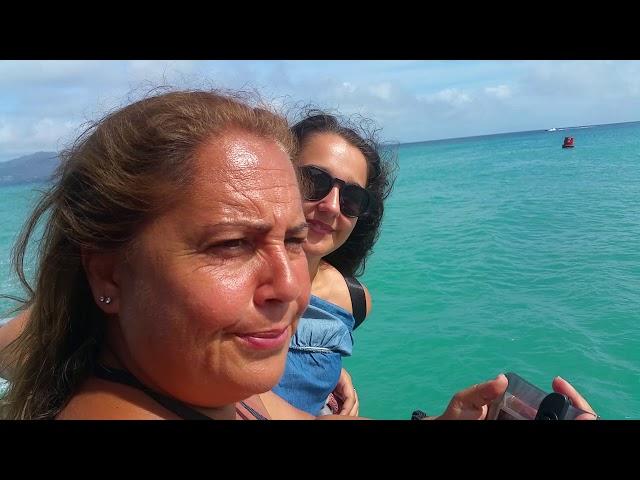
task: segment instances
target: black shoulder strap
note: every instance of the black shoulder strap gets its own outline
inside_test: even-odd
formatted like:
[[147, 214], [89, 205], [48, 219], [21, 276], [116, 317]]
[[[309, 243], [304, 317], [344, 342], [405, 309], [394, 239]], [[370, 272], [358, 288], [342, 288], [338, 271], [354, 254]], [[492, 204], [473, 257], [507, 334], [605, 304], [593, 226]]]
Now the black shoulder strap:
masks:
[[178, 401], [154, 391], [143, 384], [129, 372], [123, 370], [109, 369], [99, 364], [94, 368], [94, 374], [101, 379], [126, 385], [141, 390], [158, 403], [181, 418], [187, 420], [213, 420], [213, 419], [194, 409], [189, 407]]
[[344, 278], [348, 287], [352, 304], [353, 315], [355, 319], [354, 330], [365, 320], [367, 312], [366, 307], [366, 300], [363, 286], [355, 277], [345, 276]]
[[253, 415], [258, 420], [268, 420], [267, 418], [258, 412], [250, 406], [245, 402], [241, 400], [240, 404]]

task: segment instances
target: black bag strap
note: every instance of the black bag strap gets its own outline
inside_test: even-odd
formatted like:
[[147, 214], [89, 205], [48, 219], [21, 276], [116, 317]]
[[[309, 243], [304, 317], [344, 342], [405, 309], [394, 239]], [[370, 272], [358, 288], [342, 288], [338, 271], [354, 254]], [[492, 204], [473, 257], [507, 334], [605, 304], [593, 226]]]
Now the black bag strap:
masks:
[[352, 305], [353, 315], [355, 319], [354, 330], [365, 320], [367, 312], [366, 307], [366, 300], [363, 286], [355, 277], [345, 276], [344, 278], [350, 294]]

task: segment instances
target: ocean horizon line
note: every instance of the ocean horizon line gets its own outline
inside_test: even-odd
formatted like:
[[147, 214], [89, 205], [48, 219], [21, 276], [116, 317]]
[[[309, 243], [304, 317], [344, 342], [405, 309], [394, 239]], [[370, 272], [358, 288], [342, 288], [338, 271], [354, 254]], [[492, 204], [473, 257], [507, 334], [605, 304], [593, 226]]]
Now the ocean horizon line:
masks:
[[496, 133], [474, 135], [458, 137], [449, 137], [437, 139], [425, 140], [408, 142], [388, 143], [383, 143], [384, 146], [401, 146], [416, 145], [428, 143], [445, 142], [455, 140], [475, 139], [485, 137], [492, 137], [496, 136], [507, 135], [553, 131], [562, 131], [574, 129], [580, 129], [607, 126], [640, 123], [640, 120], [631, 121], [617, 122], [597, 124], [556, 127], [552, 127], [545, 129], [538, 129], [519, 131], [500, 132]]
[[[640, 123], [640, 120], [632, 120], [634, 121], [615, 122], [598, 124], [552, 127], [545, 129], [537, 129], [518, 131], [500, 132], [494, 133], [473, 135], [457, 137], [449, 137], [434, 139], [406, 142], [395, 141], [393, 142], [381, 142], [382, 147], [388, 147], [418, 145], [429, 143], [434, 143], [458, 140], [475, 139], [486, 137], [492, 137], [506, 135], [521, 134], [541, 132], [563, 131], [568, 130], [627, 124]], [[51, 150], [39, 150], [35, 152], [22, 154], [17, 157], [5, 160], [0, 160], [0, 164], [37, 154], [47, 154], [52, 153], [57, 155], [59, 151]], [[32, 183], [30, 180], [22, 183]]]

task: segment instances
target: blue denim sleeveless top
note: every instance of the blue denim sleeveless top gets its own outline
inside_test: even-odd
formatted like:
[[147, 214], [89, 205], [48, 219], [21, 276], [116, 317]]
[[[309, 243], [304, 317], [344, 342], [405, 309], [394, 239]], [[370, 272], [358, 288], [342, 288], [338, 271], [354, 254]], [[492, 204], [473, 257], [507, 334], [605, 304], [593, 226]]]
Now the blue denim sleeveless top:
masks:
[[342, 356], [352, 355], [353, 341], [352, 332], [355, 321], [353, 315], [337, 305], [312, 295], [309, 305], [301, 317], [296, 332], [291, 340], [285, 371], [280, 381], [273, 391], [296, 407], [313, 415], [317, 415], [324, 406], [326, 398], [334, 389], [338, 381], [342, 366]]

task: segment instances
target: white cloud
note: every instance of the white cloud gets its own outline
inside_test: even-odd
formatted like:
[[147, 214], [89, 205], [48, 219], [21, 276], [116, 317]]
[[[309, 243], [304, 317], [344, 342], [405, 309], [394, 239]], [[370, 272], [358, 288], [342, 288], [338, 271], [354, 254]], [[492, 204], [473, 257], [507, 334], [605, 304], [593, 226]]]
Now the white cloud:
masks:
[[369, 87], [369, 92], [375, 96], [381, 99], [385, 100], [389, 100], [391, 95], [391, 84], [387, 83], [380, 83], [382, 84], [373, 85]]
[[0, 119], [0, 161], [9, 160], [18, 156], [30, 154], [36, 151], [57, 151], [70, 142], [79, 132], [80, 122], [53, 118], [44, 117], [35, 119], [25, 118], [10, 121], [6, 119]]
[[32, 129], [31, 139], [34, 143], [42, 145], [57, 145], [61, 142], [65, 142], [71, 134], [73, 134], [78, 126], [72, 122], [55, 120], [50, 118], [44, 118], [35, 123]]
[[524, 88], [531, 94], [548, 98], [569, 96], [574, 97], [582, 97], [588, 101], [602, 102], [605, 98], [608, 101], [626, 96], [637, 96], [640, 73], [640, 61], [591, 61], [551, 61], [527, 62], [528, 67], [520, 80]]
[[494, 96], [500, 99], [504, 99], [508, 98], [512, 96], [512, 91], [508, 85], [499, 85], [495, 87], [486, 87], [484, 90], [487, 95]]
[[186, 87], [194, 83], [203, 82], [202, 76], [198, 75], [199, 67], [198, 63], [193, 61], [173, 61], [141, 60], [133, 60], [126, 63], [126, 77], [133, 86], [137, 83], [147, 83], [156, 85], [161, 84], [184, 86]]
[[410, 62], [388, 61], [165, 61], [0, 61], [0, 157], [8, 160], [9, 152], [31, 153], [37, 150], [55, 150], [75, 133], [82, 121], [98, 118], [108, 111], [140, 96], [154, 86], [165, 84], [181, 87], [215, 87], [252, 90], [257, 89], [266, 101], [272, 101], [281, 110], [294, 113], [297, 107], [310, 103], [348, 115], [358, 113], [373, 119], [383, 128], [382, 135], [403, 141], [411, 141], [504, 131], [543, 128], [547, 126], [637, 120], [640, 110], [640, 61], [428, 61]]
[[355, 92], [356, 88], [356, 86], [349, 82], [344, 82], [343, 81], [342, 86], [347, 92], [351, 93]]
[[0, 147], [4, 144], [10, 144], [14, 141], [16, 137], [15, 132], [13, 126], [9, 124], [4, 121], [0, 121]]
[[455, 107], [459, 107], [465, 104], [472, 102], [472, 99], [469, 93], [460, 90], [455, 88], [446, 88], [448, 89], [441, 90], [434, 94], [424, 95], [418, 95], [417, 98], [422, 101], [429, 103], [441, 102]]
[[0, 85], [16, 88], [43, 86], [57, 86], [75, 84], [86, 84], [91, 82], [96, 86], [101, 86], [117, 80], [122, 75], [118, 66], [120, 62], [110, 61], [59, 61], [47, 60], [45, 61], [0, 61]]

